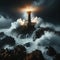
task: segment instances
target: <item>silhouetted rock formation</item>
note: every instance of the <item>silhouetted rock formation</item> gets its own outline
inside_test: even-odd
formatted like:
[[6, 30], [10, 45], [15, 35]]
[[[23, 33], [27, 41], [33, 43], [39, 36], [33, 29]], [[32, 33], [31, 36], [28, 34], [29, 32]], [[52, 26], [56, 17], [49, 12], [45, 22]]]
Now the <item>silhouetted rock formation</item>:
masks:
[[0, 41], [0, 48], [1, 48], [6, 45], [11, 45], [11, 46], [15, 45], [15, 41], [14, 38], [7, 36], [1, 40]]
[[29, 42], [25, 44], [24, 45], [24, 46], [29, 47], [31, 46], [31, 43]]
[[16, 46], [14, 49], [14, 50], [2, 49], [0, 51], [0, 59], [3, 60], [24, 60], [26, 55], [26, 51], [25, 46], [24, 48], [21, 44], [20, 46]]
[[54, 29], [50, 28], [46, 27], [48, 28], [44, 28], [42, 27], [38, 29], [35, 33], [35, 38], [33, 37], [34, 42], [36, 38], [40, 38], [43, 34], [44, 36], [44, 31], [54, 32], [55, 34], [60, 35], [60, 31], [55, 31]]
[[12, 32], [16, 32], [20, 34], [24, 34], [31, 33], [35, 30], [35, 28], [32, 22], [32, 26], [31, 24], [28, 28], [28, 24], [26, 27], [25, 25], [17, 27], [17, 28], [12, 30]]
[[52, 60], [60, 60], [60, 54], [56, 54], [55, 58]]
[[27, 52], [26, 54], [26, 50], [24, 46], [20, 45], [16, 46], [13, 50], [4, 49], [0, 49], [0, 59], [3, 60], [44, 60], [44, 58], [41, 51], [37, 50], [33, 51], [33, 52], [28, 54]]
[[34, 25], [29, 26], [31, 27], [25, 26], [21, 26], [17, 28], [12, 30], [11, 33], [14, 34], [12, 33], [17, 33], [17, 37], [18, 36], [21, 34], [20, 38], [23, 39], [21, 38], [26, 38], [26, 34], [29, 34], [30, 37], [31, 35], [35, 29]]
[[6, 35], [2, 32], [0, 32], [0, 38], [4, 36]]
[[21, 44], [20, 46], [17, 46], [14, 50], [14, 52], [17, 57], [17, 59], [15, 60], [24, 60], [24, 59], [26, 55], [26, 51], [25, 46], [24, 48]]
[[56, 52], [53, 47], [49, 46], [48, 49], [47, 54], [50, 56], [55, 56], [56, 54]]
[[34, 51], [31, 53], [26, 55], [26, 60], [44, 60], [44, 58], [41, 52], [42, 51], [37, 50], [35, 51]]

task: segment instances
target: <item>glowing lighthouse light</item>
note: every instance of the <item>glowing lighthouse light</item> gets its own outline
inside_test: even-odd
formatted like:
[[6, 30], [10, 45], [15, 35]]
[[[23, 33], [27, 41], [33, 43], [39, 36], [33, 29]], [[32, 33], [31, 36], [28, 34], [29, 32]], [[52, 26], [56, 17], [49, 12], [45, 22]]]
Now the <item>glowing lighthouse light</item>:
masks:
[[31, 24], [31, 13], [37, 10], [35, 9], [37, 8], [27, 7], [22, 9], [21, 10], [21, 11], [26, 12], [28, 15], [28, 20], [27, 18], [28, 22], [28, 26], [32, 25]]
[[33, 12], [37, 10], [37, 8], [28, 6], [26, 8], [22, 8], [21, 11], [24, 12], [29, 12], [29, 11]]
[[[37, 11], [38, 9], [39, 8], [28, 6], [24, 8], [21, 8], [20, 11], [23, 12], [27, 13], [27, 15], [24, 14], [28, 19], [24, 21], [21, 21], [20, 19], [20, 24], [23, 25], [31, 26], [33, 23], [36, 23], [36, 20], [35, 19], [31, 20], [32, 19], [31, 16], [32, 16], [31, 13]], [[35, 21], [34, 22], [34, 20], [35, 20]]]

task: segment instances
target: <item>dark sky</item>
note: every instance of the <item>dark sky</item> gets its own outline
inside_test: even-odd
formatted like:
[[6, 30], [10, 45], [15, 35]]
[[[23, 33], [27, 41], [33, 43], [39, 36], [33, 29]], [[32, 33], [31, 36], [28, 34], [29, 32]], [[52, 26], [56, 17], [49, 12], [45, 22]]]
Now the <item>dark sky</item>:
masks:
[[[47, 8], [43, 10], [43, 12], [36, 13], [35, 15], [43, 18], [48, 21], [50, 21], [55, 23], [57, 23], [55, 22], [60, 23], [60, 8], [59, 10], [60, 6], [60, 0], [54, 0], [53, 4], [51, 6], [47, 6], [52, 2], [49, 2], [53, 0], [48, 1], [50, 0], [42, 0], [45, 2], [41, 5], [45, 5]], [[34, 1], [38, 3], [40, 0], [0, 0], [0, 14], [4, 14], [2, 15], [6, 14], [10, 16], [12, 18], [16, 19], [20, 17], [18, 13], [14, 12], [11, 10], [12, 8], [24, 6], [25, 4], [29, 5], [27, 4], [33, 4]], [[39, 6], [40, 8], [40, 5]]]

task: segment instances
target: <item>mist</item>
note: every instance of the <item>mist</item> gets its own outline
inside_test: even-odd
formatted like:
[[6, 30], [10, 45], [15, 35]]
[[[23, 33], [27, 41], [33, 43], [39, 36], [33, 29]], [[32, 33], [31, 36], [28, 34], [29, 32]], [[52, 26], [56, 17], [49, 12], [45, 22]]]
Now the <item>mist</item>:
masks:
[[8, 28], [11, 26], [12, 19], [10, 19], [7, 15], [7, 18], [3, 17], [5, 16], [0, 15], [0, 29], [3, 28], [1, 29]]

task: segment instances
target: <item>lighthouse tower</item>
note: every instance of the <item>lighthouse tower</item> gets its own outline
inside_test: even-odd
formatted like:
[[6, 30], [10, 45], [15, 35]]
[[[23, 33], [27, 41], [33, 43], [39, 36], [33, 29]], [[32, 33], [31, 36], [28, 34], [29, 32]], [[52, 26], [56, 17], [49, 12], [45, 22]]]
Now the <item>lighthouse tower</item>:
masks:
[[28, 13], [28, 27], [31, 26], [31, 11], [26, 12]]

